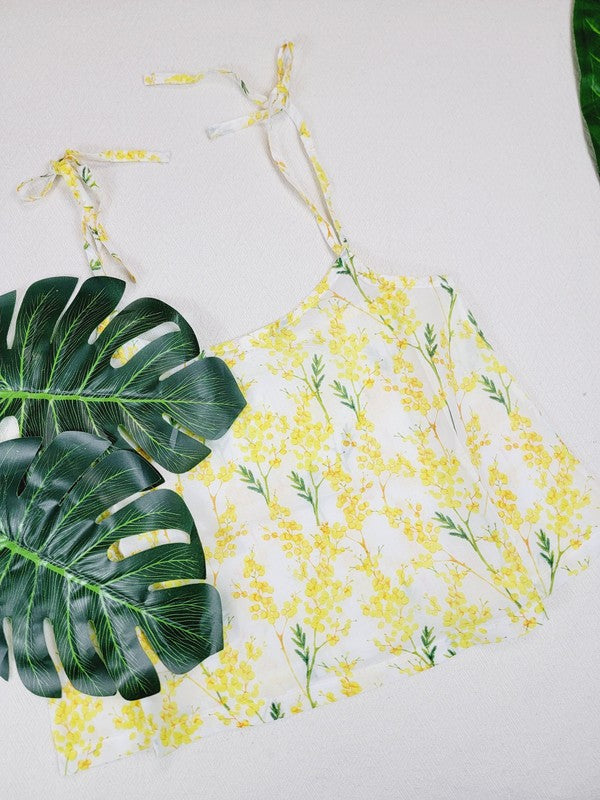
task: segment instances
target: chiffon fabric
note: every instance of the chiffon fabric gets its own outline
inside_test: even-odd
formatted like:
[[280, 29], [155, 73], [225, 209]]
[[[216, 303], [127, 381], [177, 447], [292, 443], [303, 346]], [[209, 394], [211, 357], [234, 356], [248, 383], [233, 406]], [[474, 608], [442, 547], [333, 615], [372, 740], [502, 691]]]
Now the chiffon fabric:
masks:
[[[285, 317], [254, 332], [209, 348], [229, 364], [249, 403], [225, 436], [209, 444], [213, 453], [189, 473], [169, 476], [167, 483], [183, 496], [195, 519], [206, 554], [209, 581], [220, 591], [225, 619], [225, 648], [185, 675], [173, 675], [150, 654], [161, 676], [161, 694], [136, 702], [83, 696], [66, 683], [63, 698], [50, 702], [53, 735], [63, 772], [74, 772], [150, 747], [161, 754], [213, 733], [283, 719], [441, 665], [472, 645], [500, 642], [548, 624], [552, 596], [569, 577], [587, 569], [599, 549], [600, 487], [547, 423], [494, 348], [460, 287], [450, 276], [381, 275], [358, 262], [332, 210], [329, 180], [316, 156], [308, 126], [288, 98], [293, 46], [287, 42], [279, 52], [277, 85], [269, 95], [257, 95], [227, 69], [257, 107], [251, 116], [209, 130], [214, 135], [259, 123], [267, 126], [274, 163], [307, 203], [333, 253], [331, 267], [309, 296]], [[287, 115], [295, 125], [322, 194], [321, 209], [299, 185], [272, 140], [271, 125], [277, 115]], [[197, 83], [209, 72], [149, 75], [148, 85]], [[166, 534], [156, 532], [142, 546], [157, 546]], [[140, 343], [134, 342], [116, 356], [125, 361]]]

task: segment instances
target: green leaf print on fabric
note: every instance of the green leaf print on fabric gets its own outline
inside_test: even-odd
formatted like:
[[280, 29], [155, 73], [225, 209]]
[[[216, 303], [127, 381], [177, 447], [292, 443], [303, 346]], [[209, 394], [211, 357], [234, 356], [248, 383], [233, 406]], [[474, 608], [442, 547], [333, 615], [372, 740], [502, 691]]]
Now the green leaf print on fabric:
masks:
[[437, 649], [437, 645], [435, 645], [435, 636], [432, 628], [430, 627], [424, 626], [421, 635], [421, 643], [423, 647], [423, 653], [431, 666], [435, 666], [435, 656]]
[[311, 693], [311, 682], [317, 654], [324, 644], [316, 645], [316, 633], [313, 632], [313, 644], [312, 648], [308, 645], [306, 634], [298, 622], [292, 629], [292, 641], [295, 646], [295, 652], [300, 658], [305, 666], [305, 694], [312, 708], [316, 707], [317, 703], [314, 699]]
[[467, 540], [470, 540], [467, 532], [450, 517], [437, 511], [434, 517], [441, 527], [451, 535]]
[[436, 353], [438, 345], [437, 345], [435, 329], [429, 322], [425, 326], [425, 332], [426, 350], [428, 355], [430, 359], [433, 359]]
[[[476, 536], [470, 521], [470, 515], [464, 518], [459, 515], [460, 520], [460, 524], [456, 522], [453, 518], [440, 512], [435, 512], [434, 518], [441, 528], [451, 535], [464, 540], [469, 544], [492, 577], [497, 576], [499, 571], [486, 557], [481, 550], [480, 543], [485, 540], [485, 536]], [[500, 588], [500, 583], [497, 590], [506, 595], [517, 608], [521, 609], [521, 604], [515, 597], [512, 591], [506, 587]], [[460, 562], [455, 558], [456, 564]]]
[[477, 334], [482, 340], [491, 351], [493, 349], [491, 345], [486, 338], [483, 332], [479, 326], [474, 316], [471, 311], [468, 311], [468, 319], [470, 323], [471, 323]]
[[351, 394], [345, 385], [338, 380], [335, 380], [331, 385], [334, 395], [340, 400], [341, 404], [351, 409], [355, 414], [358, 421], [360, 413], [360, 392], [356, 393], [354, 397]]
[[[15, 310], [16, 292], [0, 295], [0, 417], [16, 416], [22, 436], [40, 436], [46, 445], [58, 432], [76, 429], [111, 439], [118, 447], [128, 447], [130, 439], [162, 467], [174, 472], [186, 472], [207, 456], [210, 450], [199, 439], [217, 439], [227, 431], [246, 403], [228, 367], [220, 358], [199, 358], [199, 347], [192, 329], [179, 313], [161, 301], [148, 298], [137, 299], [114, 315], [94, 340], [95, 331], [112, 315], [124, 292], [125, 282], [110, 277], [93, 277], [85, 281], [74, 295], [77, 279], [69, 277], [58, 277], [35, 282], [25, 293], [16, 318], [13, 342], [9, 347], [8, 337]], [[115, 354], [130, 342], [168, 323], [174, 329], [156, 336], [119, 367], [112, 364]]]
[[311, 506], [315, 515], [316, 524], [319, 525], [319, 516], [318, 493], [319, 489], [325, 478], [316, 483], [312, 473], [309, 473], [309, 480], [312, 486], [308, 486], [304, 478], [299, 475], [296, 471], [292, 471], [289, 476], [289, 479], [293, 489], [295, 489], [298, 496], [307, 501]]
[[261, 495], [268, 504], [269, 502], [269, 492], [265, 475], [261, 479], [256, 477], [251, 469], [243, 465], [239, 465], [238, 471], [242, 481], [247, 485], [248, 489]]
[[503, 389], [499, 389], [493, 380], [485, 375], [481, 375], [480, 379], [484, 389], [491, 399], [499, 403], [504, 406], [508, 414], [510, 414], [512, 409], [509, 390], [510, 390], [510, 381], [507, 385], [503, 383]]
[[[18, 438], [0, 444], [0, 621], [10, 619], [15, 662], [23, 684], [35, 695], [61, 697], [61, 682], [45, 641], [44, 620], [51, 622], [61, 663], [73, 687], [86, 694], [104, 696], [118, 692], [128, 701], [159, 693], [160, 681], [135, 632], [138, 627], [159, 659], [177, 674], [184, 673], [223, 647], [221, 603], [217, 589], [202, 581], [206, 576], [203, 552], [192, 517], [178, 494], [165, 488], [139, 494], [162, 483], [162, 477], [150, 463], [133, 451], [112, 448], [107, 440], [82, 432], [64, 432], [41, 451], [39, 438]], [[173, 542], [133, 553], [125, 558], [109, 557], [110, 549], [125, 539], [162, 529], [180, 531], [189, 536], [189, 542]], [[0, 677], [9, 680], [8, 643], [0, 623]]]
[[552, 547], [550, 540], [543, 529], [540, 529], [537, 534], [537, 542], [540, 549], [539, 553], [541, 558], [546, 562], [550, 570], [550, 580], [548, 593], [552, 592], [554, 586], [555, 578], [559, 563], [566, 550], [559, 550], [556, 554]]
[[325, 416], [327, 423], [331, 425], [331, 419], [324, 403], [321, 390], [325, 376], [325, 366], [321, 355], [314, 354], [312, 358], [310, 368], [311, 372], [310, 377], [307, 373], [305, 366], [301, 364], [301, 374], [294, 376], [305, 385], [318, 402]]

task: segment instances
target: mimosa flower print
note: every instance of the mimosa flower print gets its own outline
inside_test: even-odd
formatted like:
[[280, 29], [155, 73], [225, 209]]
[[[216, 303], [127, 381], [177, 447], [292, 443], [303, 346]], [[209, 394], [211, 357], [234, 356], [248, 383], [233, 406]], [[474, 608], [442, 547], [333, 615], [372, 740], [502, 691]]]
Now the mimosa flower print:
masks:
[[[61, 701], [52, 701], [54, 737], [63, 772], [74, 772], [152, 746], [159, 754], [217, 732], [281, 720], [443, 664], [473, 645], [499, 642], [547, 625], [554, 593], [567, 578], [586, 569], [599, 550], [600, 487], [542, 417], [491, 344], [485, 327], [450, 277], [383, 276], [357, 264], [333, 208], [330, 183], [317, 156], [308, 126], [290, 98], [293, 45], [286, 41], [277, 54], [277, 84], [266, 94], [254, 92], [230, 69], [150, 74], [148, 86], [200, 83], [207, 74], [231, 77], [255, 107], [252, 114], [208, 128], [211, 137], [265, 123], [270, 154], [276, 168], [309, 208], [336, 261], [308, 298], [281, 320], [212, 349], [234, 372], [248, 403], [224, 437], [210, 444], [211, 457], [168, 480], [193, 513], [205, 549], [207, 578], [221, 595], [224, 624], [224, 647], [183, 676], [169, 671], [145, 641], [146, 651], [161, 679], [161, 694], [129, 703], [118, 697], [89, 701], [68, 685]], [[294, 177], [270, 130], [277, 114], [292, 120], [321, 196], [320, 210]], [[151, 545], [161, 541], [161, 532], [150, 535]]]
[[212, 456], [170, 482], [194, 512], [205, 548], [208, 580], [219, 590], [223, 603], [225, 647], [186, 675], [173, 675], [153, 657], [162, 682], [162, 694], [131, 704], [119, 698], [88, 700], [69, 688], [63, 700], [53, 702], [55, 740], [65, 772], [72, 772], [151, 745], [160, 753], [218, 731], [280, 720], [442, 664], [472, 645], [499, 642], [548, 624], [552, 596], [567, 578], [587, 568], [598, 549], [600, 489], [564, 443], [548, 426], [490, 343], [487, 332], [450, 278], [384, 276], [360, 268], [350, 255], [340, 257], [310, 296], [288, 316], [256, 332], [213, 348], [234, 372], [249, 404], [223, 438], [211, 444]]

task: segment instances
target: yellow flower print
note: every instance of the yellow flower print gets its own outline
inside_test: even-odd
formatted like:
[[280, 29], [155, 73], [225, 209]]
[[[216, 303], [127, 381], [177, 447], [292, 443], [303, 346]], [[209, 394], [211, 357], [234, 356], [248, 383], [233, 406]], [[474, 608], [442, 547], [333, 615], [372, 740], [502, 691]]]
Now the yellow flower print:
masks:
[[[235, 729], [283, 718], [354, 695], [389, 678], [423, 672], [455, 656], [461, 649], [528, 633], [547, 619], [547, 598], [561, 581], [586, 569], [591, 562], [600, 513], [600, 491], [561, 440], [551, 432], [494, 351], [462, 299], [445, 279], [392, 278], [358, 270], [352, 257], [343, 257], [307, 300], [283, 320], [246, 337], [214, 348], [234, 370], [241, 385], [251, 387], [251, 401], [219, 449], [187, 474], [172, 478], [197, 519], [206, 559], [207, 577], [220, 591], [226, 611], [225, 648], [183, 676], [172, 675], [143, 644], [161, 672], [161, 695], [153, 704], [126, 704], [118, 699], [83, 698], [71, 688], [53, 705], [55, 742], [68, 772], [90, 767], [108, 755], [107, 739], [116, 735], [128, 752], [150, 745], [166, 751], [225, 728]], [[139, 542], [116, 543], [112, 556], [124, 559], [132, 546], [156, 546], [169, 532], [144, 533]], [[119, 364], [128, 361], [135, 346], [126, 343], [115, 356]]]
[[153, 736], [157, 729], [157, 726], [151, 714], [146, 714], [143, 709], [139, 701], [132, 701], [123, 706], [119, 714], [112, 719], [115, 730], [130, 731], [130, 740], [139, 742], [138, 747], [143, 748], [150, 746]]
[[[343, 695], [350, 696], [360, 693], [362, 689], [360, 685], [354, 678], [354, 672], [356, 667], [359, 662], [359, 659], [350, 660], [346, 658], [340, 658], [333, 664], [326, 669], [340, 678], [340, 690]], [[335, 702], [335, 696], [332, 692], [325, 698], [331, 702]]]
[[78, 768], [86, 769], [88, 759], [97, 758], [101, 755], [105, 737], [95, 737], [94, 721], [97, 717], [102, 716], [103, 706], [102, 699], [80, 694], [68, 683], [63, 690], [63, 698], [51, 701], [54, 711], [54, 719], [53, 740], [58, 753], [65, 758], [65, 771], [69, 766], [69, 762], [78, 762]]

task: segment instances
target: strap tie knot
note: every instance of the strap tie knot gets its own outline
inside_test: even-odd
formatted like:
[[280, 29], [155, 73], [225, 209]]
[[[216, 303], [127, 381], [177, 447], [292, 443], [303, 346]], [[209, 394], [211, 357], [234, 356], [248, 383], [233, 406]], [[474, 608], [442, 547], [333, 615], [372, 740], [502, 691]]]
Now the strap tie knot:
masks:
[[[205, 130], [210, 139], [264, 122], [266, 126], [269, 149], [272, 160], [284, 179], [288, 182], [309, 208], [326, 242], [337, 257], [348, 251], [347, 239], [342, 235], [341, 226], [333, 210], [330, 181], [317, 157], [311, 134], [301, 115], [290, 99], [290, 84], [294, 46], [292, 42], [286, 42], [280, 47], [277, 58], [277, 79], [275, 85], [267, 95], [251, 91], [238, 74], [228, 69], [211, 69], [195, 73], [152, 73], [144, 77], [145, 84], [150, 86], [163, 85], [186, 85], [199, 83], [209, 75], [225, 75], [236, 83], [244, 94], [257, 107], [251, 114], [229, 121], [210, 126]], [[326, 207], [321, 211], [292, 175], [285, 161], [277, 149], [271, 135], [271, 119], [282, 112], [292, 120], [297, 130], [303, 150], [313, 173], [319, 191]]]
[[94, 273], [104, 270], [103, 257], [107, 256], [120, 266], [132, 282], [136, 281], [135, 276], [118, 255], [109, 246], [109, 237], [99, 219], [100, 201], [97, 190], [99, 188], [89, 167], [82, 161], [119, 163], [130, 162], [144, 162], [167, 163], [170, 157], [169, 153], [143, 150], [108, 150], [95, 153], [83, 153], [74, 149], [67, 149], [59, 159], [50, 161], [48, 173], [21, 182], [17, 187], [17, 191], [24, 201], [35, 202], [45, 197], [51, 190], [59, 177], [65, 182], [73, 199], [81, 209], [83, 248], [90, 268]]

